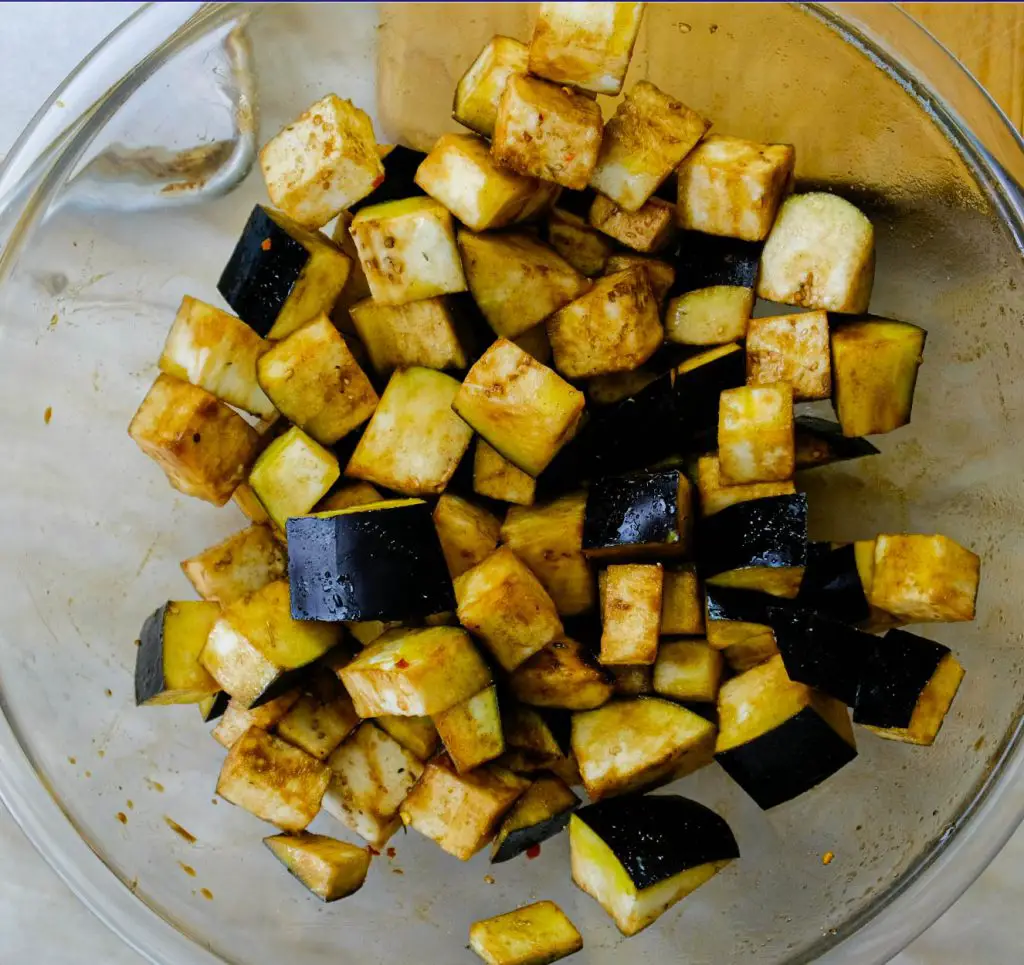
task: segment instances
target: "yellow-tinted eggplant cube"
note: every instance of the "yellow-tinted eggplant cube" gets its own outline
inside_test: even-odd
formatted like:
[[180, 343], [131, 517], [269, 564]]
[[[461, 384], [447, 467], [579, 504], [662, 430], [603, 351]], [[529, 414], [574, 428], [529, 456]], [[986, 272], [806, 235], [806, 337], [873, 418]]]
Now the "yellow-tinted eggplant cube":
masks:
[[268, 527], [254, 524], [181, 563], [183, 572], [203, 599], [227, 604], [276, 580], [284, 578], [287, 568], [286, 555]]
[[340, 476], [340, 468], [334, 455], [297, 427], [293, 427], [269, 445], [260, 456], [249, 475], [249, 483], [274, 523], [283, 530], [289, 517], [303, 515], [309, 512], [330, 489]]
[[493, 513], [454, 494], [446, 493], [440, 497], [433, 513], [433, 519], [450, 574], [454, 579], [486, 558], [497, 546], [500, 537], [501, 523]]
[[649, 665], [655, 663], [658, 653], [664, 582], [664, 570], [661, 564], [619, 564], [610, 566], [599, 575], [602, 615], [602, 628], [600, 660], [603, 665]]
[[722, 482], [719, 458], [717, 453], [699, 457], [697, 468], [697, 485], [702, 516], [710, 516], [736, 503], [775, 496], [790, 495], [796, 492], [795, 484], [792, 479], [776, 482], [763, 482], [740, 485], [726, 485]]
[[648, 274], [655, 298], [659, 305], [663, 305], [667, 296], [675, 281], [675, 268], [668, 262], [636, 254], [626, 253], [615, 253], [608, 258], [603, 271], [607, 276], [626, 269], [639, 266], [645, 268]]
[[649, 253], [656, 252], [665, 247], [675, 234], [675, 210], [672, 204], [660, 198], [652, 198], [635, 212], [629, 212], [602, 195], [597, 195], [589, 211], [589, 221], [594, 227], [628, 247], [637, 251]]
[[751, 318], [746, 335], [747, 385], [768, 385], [778, 383], [788, 383], [793, 387], [794, 402], [829, 399], [832, 386], [828, 314], [824, 310], [791, 315]]
[[486, 137], [493, 136], [498, 102], [509, 76], [513, 73], [528, 73], [529, 48], [519, 41], [509, 37], [498, 35], [491, 39], [458, 82], [455, 94], [452, 115], [455, 120], [466, 127]]
[[474, 452], [473, 475], [473, 487], [476, 494], [522, 506], [530, 506], [534, 503], [536, 488], [536, 479], [519, 469], [485, 441], [479, 438]]
[[382, 305], [368, 298], [351, 306], [350, 313], [354, 327], [365, 347], [374, 371], [381, 376], [388, 375], [396, 369], [417, 366], [435, 369], [464, 369], [467, 364], [467, 358], [450, 304], [445, 297], [434, 297], [398, 305]]
[[557, 253], [583, 275], [593, 277], [604, 272], [614, 249], [612, 241], [577, 214], [555, 207], [549, 216], [547, 223], [548, 242]]
[[792, 387], [785, 382], [773, 385], [749, 386], [726, 390], [721, 393], [718, 436], [718, 454], [720, 473], [723, 481], [731, 485], [779, 481], [791, 478], [795, 469], [795, 445]]

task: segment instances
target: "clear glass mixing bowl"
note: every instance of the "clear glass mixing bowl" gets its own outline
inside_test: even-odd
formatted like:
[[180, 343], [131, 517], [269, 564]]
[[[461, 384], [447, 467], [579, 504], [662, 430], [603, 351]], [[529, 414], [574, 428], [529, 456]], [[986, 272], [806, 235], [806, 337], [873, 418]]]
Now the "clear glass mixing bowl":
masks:
[[[128, 439], [125, 426], [152, 378], [162, 340], [183, 293], [218, 301], [214, 283], [251, 205], [264, 194], [252, 157], [259, 141], [324, 92], [335, 90], [373, 113], [379, 138], [422, 147], [447, 128], [452, 85], [492, 33], [528, 37], [530, 8], [518, 5], [167, 6], [146, 7], [92, 54], [41, 112], [0, 170], [0, 401], [7, 440], [0, 464], [0, 795], [46, 858], [103, 920], [155, 963], [466, 962], [469, 923], [538, 897], [556, 899], [582, 928], [588, 945], [579, 960], [602, 965], [630, 958], [688, 963], [881, 962], [890, 958], [957, 898], [1002, 845], [1024, 814], [1020, 728], [1024, 642], [1021, 427], [1024, 423], [1024, 202], [1013, 181], [1024, 182], [1024, 149], [1003, 116], [947, 53], [899, 11], [889, 6], [651, 5], [631, 67], [713, 119], [718, 131], [796, 143], [800, 182], [836, 188], [864, 207], [877, 225], [879, 271], [871, 309], [921, 323], [931, 332], [912, 426], [881, 440], [882, 456], [808, 475], [817, 538], [848, 539], [894, 529], [947, 532], [984, 555], [978, 622], [934, 629], [968, 667], [966, 682], [935, 748], [922, 751], [859, 733], [860, 758], [822, 788], [766, 816], [713, 766], [686, 780], [685, 791], [721, 811], [736, 830], [744, 858], [626, 946], [599, 908], [570, 883], [565, 838], [546, 844], [540, 858], [489, 869], [483, 856], [465, 867], [415, 834], [397, 837], [395, 858], [376, 859], [367, 888], [338, 905], [324, 907], [291, 882], [259, 842], [267, 827], [212, 796], [222, 753], [192, 707], [136, 710], [132, 705], [133, 642], [143, 617], [163, 599], [189, 593], [177, 562], [243, 524], [242, 516], [178, 496]], [[166, 817], [192, 832], [193, 844], [172, 831]]]

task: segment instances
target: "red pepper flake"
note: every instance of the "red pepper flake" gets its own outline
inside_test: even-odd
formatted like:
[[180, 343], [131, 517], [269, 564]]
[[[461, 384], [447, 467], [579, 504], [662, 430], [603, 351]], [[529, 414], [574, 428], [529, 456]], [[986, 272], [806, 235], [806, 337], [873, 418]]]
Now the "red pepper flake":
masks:
[[403, 670], [409, 668], [409, 662], [404, 658], [400, 658], [395, 665], [397, 669], [401, 669]]
[[372, 186], [374, 190], [381, 185], [385, 181], [385, 177], [383, 174], [374, 179]]
[[272, 242], [270, 238], [265, 238], [261, 244], [261, 248], [263, 251], [267, 251], [271, 250]]
[[532, 860], [538, 857], [541, 853], [541, 846], [538, 844], [536, 844], [531, 846], [527, 849], [526, 854], [527, 858]]
[[396, 849], [393, 847], [388, 847], [386, 853], [389, 858], [394, 858], [396, 855]]
[[565, 155], [564, 160], [567, 163], [571, 163], [575, 158], [577, 154], [571, 153]]
[[379, 856], [380, 852], [372, 846], [368, 845], [367, 849], [371, 856]]

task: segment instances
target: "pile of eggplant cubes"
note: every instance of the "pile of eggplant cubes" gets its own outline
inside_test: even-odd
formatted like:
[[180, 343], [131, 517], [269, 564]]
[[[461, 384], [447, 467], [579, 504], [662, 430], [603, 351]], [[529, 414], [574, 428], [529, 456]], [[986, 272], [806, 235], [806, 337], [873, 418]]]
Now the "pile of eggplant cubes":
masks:
[[[490, 844], [492, 862], [511, 861], [568, 826], [573, 880], [605, 909], [626, 936], [640, 931], [739, 855], [734, 836], [721, 816], [682, 796], [643, 794], [716, 762], [763, 809], [811, 790], [856, 757], [853, 721], [886, 738], [924, 745], [933, 742], [965, 672], [948, 649], [900, 627], [974, 618], [980, 559], [944, 535], [883, 534], [846, 545], [811, 541], [798, 473], [878, 451], [863, 439], [907, 424], [926, 332], [910, 323], [866, 315], [874, 273], [873, 226], [861, 211], [833, 193], [793, 193], [795, 148], [708, 132], [710, 122], [652, 83], [638, 80], [605, 122], [596, 96], [620, 93], [644, 3], [542, 3], [531, 43], [495, 36], [458, 82], [453, 117], [469, 132], [443, 134], [427, 154], [377, 143], [369, 115], [332, 93], [316, 103], [264, 146], [260, 160], [272, 206], [255, 206], [218, 283], [235, 314], [186, 296], [166, 340], [157, 377], [128, 430], [178, 490], [221, 506], [232, 499], [252, 525], [181, 564], [202, 601], [168, 601], [144, 621], [135, 686], [139, 705], [197, 703], [227, 753], [216, 788], [220, 796], [278, 827], [265, 844], [313, 893], [330, 902], [361, 888], [373, 856], [403, 824], [465, 861]], [[471, 945], [487, 963], [549, 963], [582, 947], [581, 935], [555, 904], [545, 901], [472, 926]], [[322, 807], [370, 848], [304, 831]], [[831, 398], [838, 423], [797, 414], [796, 404]], [[800, 310], [752, 318], [756, 297]]]

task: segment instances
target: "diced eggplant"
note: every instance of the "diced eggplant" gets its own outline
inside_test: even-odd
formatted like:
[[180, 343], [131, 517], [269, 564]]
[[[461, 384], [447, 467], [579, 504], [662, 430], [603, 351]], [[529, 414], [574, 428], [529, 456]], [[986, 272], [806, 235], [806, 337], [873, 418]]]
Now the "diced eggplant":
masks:
[[358, 714], [362, 718], [384, 715], [413, 716], [435, 715], [474, 695], [491, 683], [491, 675], [466, 632], [453, 626], [415, 629], [395, 629], [382, 635], [339, 672], [340, 678], [352, 697]]
[[334, 324], [346, 335], [354, 334], [355, 330], [349, 311], [352, 305], [371, 296], [369, 286], [349, 229], [354, 215], [350, 210], [341, 212], [335, 224], [331, 237], [335, 244], [350, 258], [351, 268], [346, 283], [329, 314]]
[[628, 212], [639, 211], [703, 136], [709, 125], [704, 118], [646, 80], [638, 82], [619, 104], [612, 118], [606, 123], [597, 165], [591, 177], [590, 185]]
[[474, 452], [473, 467], [473, 489], [478, 495], [522, 506], [530, 506], [534, 503], [536, 490], [536, 480], [509, 461], [483, 439], [478, 439]]
[[844, 435], [850, 437], [890, 432], [910, 422], [918, 370], [922, 362], [927, 333], [919, 327], [906, 323], [881, 319], [869, 319], [836, 326], [832, 333], [833, 404]]
[[310, 516], [293, 517], [288, 521], [289, 573], [291, 588], [291, 611], [295, 619], [306, 621], [331, 621], [412, 620], [454, 608], [454, 598], [441, 547], [428, 505], [417, 498], [378, 502]]
[[158, 362], [161, 371], [202, 388], [223, 401], [264, 418], [274, 417], [276, 408], [257, 383], [257, 361], [269, 346], [255, 331], [239, 319], [191, 296], [184, 296]]
[[867, 310], [874, 278], [875, 259], [873, 226], [867, 217], [853, 205], [838, 196], [825, 193], [811, 193], [791, 196], [783, 202], [762, 254], [758, 290], [759, 297], [771, 301], [814, 309], [857, 314]]
[[306, 832], [284, 834], [265, 838], [264, 843], [276, 858], [312, 893], [326, 902], [332, 902], [351, 895], [362, 887], [368, 871], [371, 857], [367, 849], [327, 837]]
[[512, 38], [499, 35], [490, 40], [458, 82], [455, 92], [452, 115], [457, 122], [485, 137], [493, 136], [499, 98], [511, 73], [527, 73], [529, 50], [526, 45]]
[[439, 498], [433, 513], [433, 520], [450, 576], [454, 579], [484, 560], [498, 545], [502, 524], [495, 515], [484, 508], [451, 493], [445, 493]]
[[879, 450], [865, 439], [845, 436], [839, 424], [821, 418], [799, 415], [795, 419], [796, 470], [807, 470], [837, 462], [859, 458], [864, 456], [878, 454]]
[[568, 378], [584, 378], [634, 369], [646, 362], [661, 344], [663, 336], [658, 309], [647, 271], [639, 266], [597, 279], [590, 290], [553, 314], [546, 324], [556, 369]]
[[301, 691], [296, 687], [257, 707], [247, 708], [234, 699], [229, 698], [228, 703], [219, 722], [212, 732], [213, 738], [226, 749], [230, 749], [244, 733], [253, 727], [270, 733], [276, 725], [301, 697]]
[[493, 918], [476, 922], [470, 927], [470, 947], [488, 965], [547, 965], [571, 955], [583, 948], [582, 936], [561, 909], [551, 901], [541, 901]]
[[363, 479], [407, 495], [438, 494], [443, 491], [468, 447], [472, 436], [471, 428], [452, 411], [453, 401], [461, 397], [459, 382], [447, 375], [429, 368], [415, 367], [394, 372], [369, 424], [345, 470], [347, 476]]
[[286, 554], [267, 526], [253, 525], [192, 557], [181, 562], [181, 568], [200, 596], [205, 600], [218, 602], [225, 605], [241, 597], [285, 576], [287, 565]]
[[584, 525], [582, 547], [588, 558], [619, 559], [631, 557], [674, 557], [687, 551], [692, 521], [691, 488], [685, 474], [676, 469], [659, 472], [643, 472], [617, 477], [608, 477], [594, 481], [588, 493]]
[[258, 451], [259, 435], [235, 411], [205, 390], [166, 374], [160, 374], [153, 383], [130, 423], [128, 433], [142, 451], [156, 462], [166, 475], [171, 485], [180, 492], [203, 499], [218, 506], [225, 504], [243, 480]]
[[448, 755], [459, 773], [471, 770], [500, 756], [506, 750], [496, 687], [492, 685], [473, 696], [434, 716], [433, 720]]
[[360, 646], [365, 647], [376, 641], [386, 632], [401, 627], [401, 621], [386, 621], [372, 620], [370, 621], [345, 621], [344, 625], [349, 634], [357, 641]]
[[492, 844], [491, 863], [503, 863], [560, 833], [567, 825], [571, 814], [581, 801], [561, 779], [552, 775], [540, 774], [517, 802], [502, 824]]
[[514, 220], [514, 224], [520, 225], [531, 234], [540, 235], [540, 226], [534, 222], [549, 214], [557, 203], [564, 189], [559, 185], [543, 180], [537, 180], [537, 187], [533, 194], [527, 200]]
[[378, 490], [368, 483], [347, 481], [330, 491], [314, 508], [314, 513], [325, 513], [342, 510], [384, 501], [384, 498]]
[[766, 649], [769, 657], [777, 652], [769, 609], [786, 603], [775, 596], [749, 590], [709, 585], [705, 587], [707, 641], [714, 649], [723, 650], [740, 645]]
[[223, 717], [227, 710], [230, 702], [230, 696], [221, 691], [202, 697], [197, 706], [204, 722], [209, 722]]
[[262, 525], [271, 523], [270, 518], [255, 493], [247, 482], [243, 482], [233, 491], [231, 499], [248, 520], [255, 524]]
[[555, 762], [570, 752], [570, 723], [568, 714], [556, 712], [543, 713], [535, 708], [506, 699], [502, 705], [502, 724], [506, 745], [512, 751], [520, 751], [531, 758], [539, 767]]
[[609, 257], [604, 267], [604, 274], [609, 275], [634, 267], [643, 267], [647, 272], [655, 299], [659, 306], [663, 306], [666, 298], [674, 284], [676, 276], [676, 269], [667, 261], [631, 253], [616, 253]]
[[573, 880], [582, 890], [594, 897], [613, 919], [621, 932], [627, 936], [636, 934], [738, 857], [739, 851], [734, 836], [723, 818], [703, 805], [677, 795], [631, 796], [590, 805], [575, 813], [570, 820], [570, 844]]
[[540, 323], [521, 335], [513, 339], [512, 342], [542, 365], [548, 365], [552, 358], [552, 351], [545, 323]]
[[451, 405], [454, 410], [493, 447], [522, 470], [536, 477], [543, 471], [574, 432], [585, 405], [584, 395], [551, 370], [505, 339], [498, 339], [470, 370]]
[[308, 513], [330, 489], [340, 476], [340, 467], [334, 455], [297, 427], [292, 427], [268, 446], [259, 457], [249, 475], [249, 483], [273, 522], [284, 531], [289, 518]]
[[667, 778], [675, 779], [711, 763], [714, 752], [716, 730], [714, 725], [686, 708], [656, 697], [641, 697], [614, 701], [602, 707], [574, 715], [572, 725], [572, 747], [590, 800], [621, 794], [663, 781]]
[[216, 603], [192, 601], [171, 601], [164, 604], [147, 618], [140, 632], [135, 671], [135, 699], [137, 705], [154, 705], [196, 703], [220, 691], [218, 683], [207, 671], [199, 659], [210, 632], [221, 613]]
[[645, 253], [655, 253], [665, 248], [675, 235], [675, 209], [671, 203], [660, 198], [652, 198], [635, 212], [627, 211], [605, 196], [597, 195], [588, 214], [588, 219], [591, 225], [628, 248]]
[[344, 694], [325, 702], [310, 694], [305, 694], [297, 701], [277, 724], [276, 732], [281, 738], [302, 749], [319, 760], [326, 760], [349, 734], [359, 725], [360, 720], [348, 695]]
[[654, 663], [658, 653], [664, 580], [664, 571], [661, 564], [633, 564], [610, 565], [599, 576], [603, 628], [599, 660], [604, 665], [649, 665]]
[[435, 199], [418, 197], [386, 202], [361, 209], [353, 220], [350, 231], [359, 254], [374, 301], [380, 304], [395, 305], [451, 293], [466, 291], [467, 287], [459, 256], [451, 213]]
[[706, 702], [716, 702], [724, 668], [724, 660], [722, 654], [702, 640], [662, 641], [654, 668], [653, 687], [658, 695], [681, 701]]
[[275, 344], [260, 359], [257, 366], [261, 386], [284, 416], [322, 445], [331, 445], [371, 417], [378, 403], [377, 394], [340, 333], [324, 313]]
[[342, 630], [340, 625], [295, 621], [290, 614], [289, 587], [286, 581], [276, 581], [227, 605], [212, 628], [199, 660], [225, 691], [244, 706], [249, 707], [276, 697], [291, 684], [290, 671], [306, 666], [322, 656], [340, 641]]
[[323, 802], [324, 810], [379, 851], [402, 825], [397, 811], [423, 772], [423, 765], [419, 759], [390, 736], [370, 722], [365, 722], [329, 757], [330, 784]]
[[790, 800], [818, 785], [852, 760], [857, 753], [847, 708], [840, 702], [788, 678], [781, 654], [726, 682], [718, 693], [719, 729], [715, 758], [731, 777], [765, 810]]
[[947, 647], [902, 630], [892, 629], [870, 651], [861, 671], [860, 684], [855, 700], [854, 721], [867, 726], [881, 737], [913, 744], [928, 746], [933, 743], [963, 679], [965, 671]]
[[457, 773], [450, 760], [442, 756], [429, 762], [419, 780], [399, 809], [403, 823], [436, 842], [442, 849], [466, 862], [490, 841], [504, 815], [530, 785], [529, 781], [494, 765], [487, 765], [466, 773]]
[[238, 316], [258, 334], [271, 339], [283, 338], [322, 312], [329, 312], [345, 286], [351, 267], [351, 260], [322, 233], [306, 229], [280, 212], [258, 205], [253, 209], [236, 246], [218, 282], [218, 290]]
[[795, 470], [793, 388], [787, 383], [778, 383], [771, 385], [746, 386], [721, 392], [718, 433], [718, 463], [721, 482], [729, 486], [784, 481], [792, 477]]
[[385, 175], [383, 181], [369, 195], [352, 205], [348, 210], [354, 214], [367, 207], [424, 195], [424, 191], [414, 182], [415, 174], [427, 154], [401, 145], [395, 145], [383, 155], [382, 160]]
[[792, 598], [797, 595], [807, 561], [807, 499], [804, 494], [757, 499], [736, 504], [702, 520], [698, 529], [698, 541], [702, 554], [700, 565], [707, 582], [715, 585], [758, 590], [775, 596]]
[[463, 224], [475, 231], [505, 227], [512, 222], [538, 187], [536, 179], [518, 174], [499, 166], [492, 157], [487, 141], [475, 134], [448, 133], [439, 137], [416, 173], [416, 181], [429, 195], [442, 204]]
[[855, 545], [849, 544], [833, 547], [829, 544], [819, 544], [811, 543], [809, 549], [807, 565], [796, 601], [800, 607], [837, 621], [852, 625], [859, 624], [870, 617], [870, 607], [857, 566]]
[[975, 554], [944, 535], [880, 534], [875, 541], [874, 564], [869, 600], [875, 607], [909, 622], [951, 622], [974, 620], [980, 573], [980, 558]]
[[632, 2], [609, 5], [604, 3], [541, 3], [529, 50], [529, 71], [537, 76], [597, 94], [617, 94], [621, 91], [646, 4]]
[[560, 203], [552, 211], [547, 220], [547, 240], [556, 252], [584, 276], [593, 277], [602, 274], [614, 248], [611, 240], [589, 224], [586, 218], [586, 210], [581, 214], [563, 206], [565, 197], [564, 192]]
[[503, 546], [455, 580], [455, 594], [458, 604], [457, 612], [460, 623], [483, 640], [489, 651], [506, 671], [511, 672], [530, 657], [562, 635], [562, 625], [554, 604], [538, 579], [510, 548]]
[[492, 155], [497, 164], [517, 173], [553, 182], [567, 188], [579, 190], [586, 188], [595, 166], [603, 132], [601, 110], [595, 102], [586, 96], [537, 78], [520, 74], [510, 74], [499, 101], [491, 147]]
[[684, 438], [694, 440], [713, 434], [719, 422], [719, 400], [722, 392], [745, 385], [745, 356], [742, 348], [737, 342], [704, 351], [684, 361], [674, 369], [674, 392], [683, 425]]
[[694, 563], [665, 567], [660, 633], [664, 636], [679, 635], [694, 636], [703, 635], [705, 630], [704, 609], [704, 599]]
[[217, 794], [226, 800], [273, 824], [285, 831], [301, 831], [316, 817], [330, 780], [330, 771], [327, 766], [302, 750], [253, 726], [233, 744], [223, 765], [217, 782]]
[[791, 145], [758, 143], [730, 136], [713, 134], [706, 137], [683, 160], [678, 169], [678, 217], [681, 228], [750, 241], [762, 241], [769, 235], [782, 199], [792, 181], [796, 153]]
[[563, 638], [546, 647], [517, 668], [509, 679], [510, 690], [516, 699], [533, 706], [571, 710], [588, 710], [602, 706], [612, 697], [613, 687], [609, 677], [580, 643], [568, 638]]
[[788, 383], [792, 386], [794, 402], [830, 399], [832, 388], [828, 315], [823, 311], [812, 311], [799, 314], [754, 318], [749, 323], [746, 339], [747, 385], [770, 385], [778, 383]]
[[722, 484], [719, 459], [717, 453], [699, 457], [697, 465], [697, 483], [702, 515], [711, 516], [730, 506], [744, 502], [776, 496], [792, 495], [796, 493], [795, 483], [791, 480], [772, 482], [764, 482], [741, 485], [726, 485]]
[[433, 720], [428, 716], [412, 717], [389, 715], [381, 715], [375, 719], [375, 723], [400, 744], [421, 760], [425, 761], [433, 755], [437, 748], [440, 738]]
[[610, 665], [606, 667], [613, 680], [614, 692], [616, 696], [625, 697], [636, 697], [649, 695], [653, 693], [653, 664], [636, 664], [634, 665]]
[[499, 336], [511, 339], [519, 337], [565, 305], [586, 292], [590, 286], [586, 278], [551, 248], [526, 233], [490, 235], [460, 230], [458, 240], [469, 287], [473, 297], [490, 326]]

